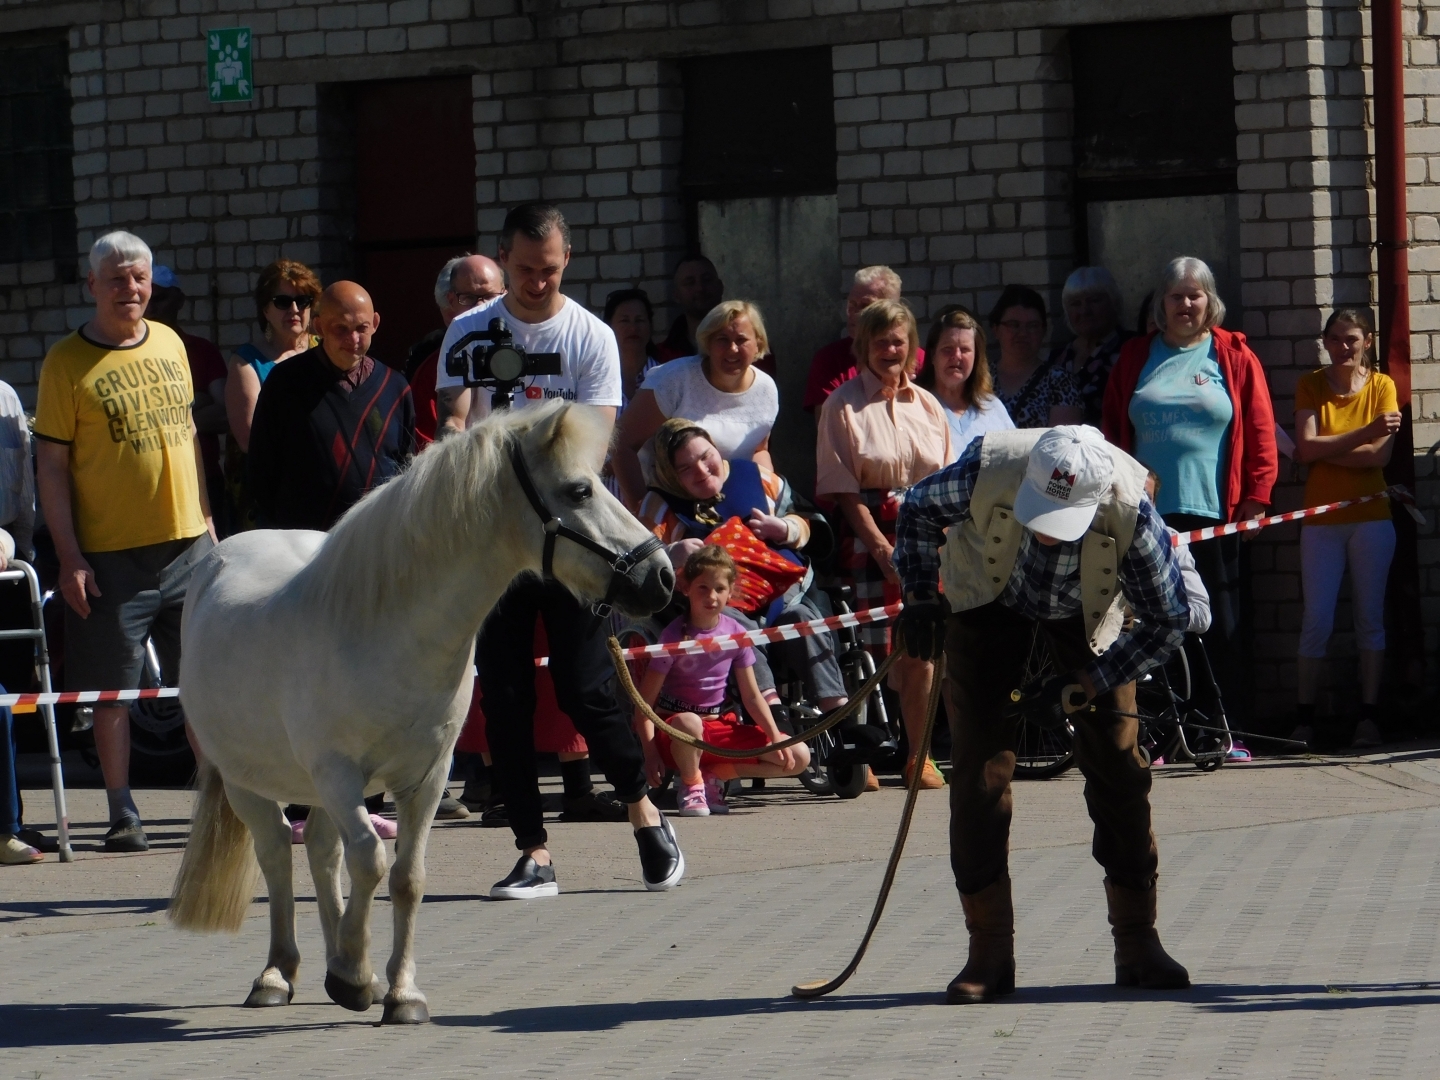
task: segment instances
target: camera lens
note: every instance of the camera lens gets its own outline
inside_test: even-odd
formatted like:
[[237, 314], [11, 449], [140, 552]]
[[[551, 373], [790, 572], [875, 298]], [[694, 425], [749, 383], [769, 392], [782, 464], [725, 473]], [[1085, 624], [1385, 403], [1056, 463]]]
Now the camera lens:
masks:
[[525, 359], [523, 354], [513, 347], [501, 346], [494, 349], [489, 358], [489, 365], [492, 376], [501, 381], [511, 381], [519, 379], [525, 371]]

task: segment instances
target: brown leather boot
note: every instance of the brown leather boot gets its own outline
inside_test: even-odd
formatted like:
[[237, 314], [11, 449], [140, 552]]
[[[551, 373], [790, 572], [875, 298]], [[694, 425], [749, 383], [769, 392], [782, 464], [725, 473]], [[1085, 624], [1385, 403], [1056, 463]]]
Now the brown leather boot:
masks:
[[1007, 874], [977, 893], [960, 895], [970, 937], [968, 963], [947, 987], [947, 1004], [976, 1003], [990, 1001], [996, 997], [1013, 993], [1015, 989], [1014, 937], [1014, 917], [1011, 896], [1011, 882]]
[[1157, 887], [1154, 881], [1146, 892], [1123, 887], [1106, 878], [1104, 882], [1115, 945], [1116, 985], [1155, 990], [1187, 989], [1191, 984], [1186, 969], [1166, 953], [1154, 928], [1157, 915]]

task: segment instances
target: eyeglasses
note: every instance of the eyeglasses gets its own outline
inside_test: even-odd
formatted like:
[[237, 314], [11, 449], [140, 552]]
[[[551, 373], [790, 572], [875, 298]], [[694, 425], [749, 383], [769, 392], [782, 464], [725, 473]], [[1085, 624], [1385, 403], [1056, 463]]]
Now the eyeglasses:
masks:
[[1029, 333], [1034, 334], [1043, 333], [1045, 326], [1045, 322], [1032, 321], [1022, 322], [1018, 320], [1005, 320], [997, 324], [1014, 333]]
[[286, 311], [292, 308], [302, 312], [310, 308], [313, 303], [313, 298], [309, 296], [294, 296], [278, 294], [271, 297], [269, 304], [278, 310]]

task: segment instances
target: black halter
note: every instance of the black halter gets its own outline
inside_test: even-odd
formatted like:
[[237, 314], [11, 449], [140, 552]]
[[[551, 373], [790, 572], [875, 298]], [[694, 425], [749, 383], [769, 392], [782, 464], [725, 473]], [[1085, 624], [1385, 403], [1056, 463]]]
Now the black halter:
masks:
[[543, 522], [545, 537], [542, 560], [542, 576], [547, 581], [554, 580], [553, 557], [557, 539], [563, 537], [586, 548], [609, 562], [612, 576], [604, 598], [592, 605], [592, 612], [598, 620], [610, 617], [615, 596], [628, 580], [633, 568], [663, 548], [663, 542], [653, 534], [629, 551], [618, 554], [589, 537], [570, 528], [549, 510], [533, 482], [518, 442], [511, 442], [510, 449], [512, 464], [523, 491], [532, 507]]

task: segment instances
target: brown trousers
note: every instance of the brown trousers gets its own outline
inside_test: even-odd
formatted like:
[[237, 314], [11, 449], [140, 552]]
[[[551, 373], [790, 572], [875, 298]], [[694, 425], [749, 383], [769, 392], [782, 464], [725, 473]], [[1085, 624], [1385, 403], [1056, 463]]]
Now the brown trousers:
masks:
[[[947, 676], [945, 688], [953, 745], [953, 772], [950, 780], [952, 869], [961, 894], [978, 893], [1007, 872], [1009, 831], [1013, 806], [1011, 783], [1015, 762], [1015, 725], [1002, 718], [1012, 691], [1019, 686], [1035, 623], [996, 602], [949, 617], [946, 642]], [[1137, 747], [1138, 720], [1106, 710], [1135, 713], [1135, 690], [1132, 682], [1104, 694], [1095, 702], [1100, 711], [1075, 714], [1075, 760], [1085, 778], [1085, 801], [1094, 824], [1093, 855], [1114, 882], [1130, 889], [1149, 890], [1159, 866], [1148, 797], [1152, 783], [1147, 758]], [[1080, 617], [1039, 623], [1061, 672], [1076, 671], [1092, 658]]]

